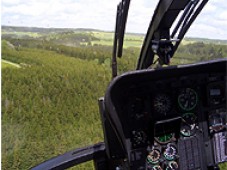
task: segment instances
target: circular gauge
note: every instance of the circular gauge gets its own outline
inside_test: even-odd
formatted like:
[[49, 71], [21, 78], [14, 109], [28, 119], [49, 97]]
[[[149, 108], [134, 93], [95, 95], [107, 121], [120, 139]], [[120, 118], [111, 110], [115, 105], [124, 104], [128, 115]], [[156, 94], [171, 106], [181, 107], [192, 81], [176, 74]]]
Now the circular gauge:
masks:
[[138, 147], [146, 143], [147, 137], [148, 136], [144, 133], [146, 132], [140, 131], [132, 131], [132, 143], [134, 147]]
[[169, 161], [174, 160], [175, 159], [177, 155], [177, 151], [176, 146], [172, 145], [174, 144], [169, 143], [168, 145], [167, 143], [167, 146], [164, 152], [164, 156], [166, 160], [167, 159]]
[[165, 134], [161, 136], [155, 137], [155, 139], [158, 143], [163, 144], [164, 144], [168, 143], [172, 141], [174, 137], [174, 134], [172, 133], [168, 133], [170, 134]]
[[160, 156], [160, 151], [156, 149], [152, 149], [154, 150], [150, 151], [148, 156], [147, 157], [147, 162], [153, 164], [157, 164], [159, 162]]
[[170, 161], [172, 162], [169, 162], [167, 168], [166, 166], [166, 170], [178, 170], [179, 168], [178, 163], [174, 161]]
[[184, 111], [189, 111], [195, 108], [197, 104], [198, 100], [198, 96], [195, 90], [194, 90], [190, 88], [186, 88], [181, 90], [179, 95], [178, 98], [178, 103], [181, 109], [186, 110]]
[[196, 124], [197, 116], [196, 118], [195, 114], [191, 113], [187, 113], [182, 116], [182, 121], [180, 131], [181, 134], [186, 137], [189, 137], [195, 134], [196, 130]]
[[171, 104], [171, 100], [169, 96], [165, 94], [159, 94], [155, 96], [153, 101], [153, 105], [154, 111], [161, 114], [165, 114], [166, 116], [166, 113], [170, 111], [172, 103]]

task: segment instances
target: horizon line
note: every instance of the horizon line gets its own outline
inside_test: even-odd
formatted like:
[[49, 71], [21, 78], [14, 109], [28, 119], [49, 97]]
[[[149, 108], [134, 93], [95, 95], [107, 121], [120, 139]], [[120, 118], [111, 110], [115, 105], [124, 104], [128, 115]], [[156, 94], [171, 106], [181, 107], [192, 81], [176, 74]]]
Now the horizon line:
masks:
[[[75, 29], [73, 30], [79, 29], [77, 30], [81, 29], [94, 30], [102, 32], [107, 32], [112, 33], [116, 32], [114, 30], [110, 31], [112, 30], [105, 30], [93, 28], [88, 28], [76, 27], [78, 28], [70, 27], [47, 27], [31, 26], [21, 26], [11, 25], [7, 25], [1, 24], [1, 30], [3, 26], [4, 27], [11, 27], [20, 28], [18, 27], [23, 28], [21, 27], [27, 28], [31, 28], [46, 29], [73, 29], [71, 30]], [[227, 39], [217, 39], [213, 38], [199, 37], [191, 37], [185, 36], [184, 39], [187, 38], [200, 39], [211, 40], [226, 41], [227, 41]], [[127, 34], [137, 34], [146, 36], [146, 33], [129, 32], [124, 33]]]

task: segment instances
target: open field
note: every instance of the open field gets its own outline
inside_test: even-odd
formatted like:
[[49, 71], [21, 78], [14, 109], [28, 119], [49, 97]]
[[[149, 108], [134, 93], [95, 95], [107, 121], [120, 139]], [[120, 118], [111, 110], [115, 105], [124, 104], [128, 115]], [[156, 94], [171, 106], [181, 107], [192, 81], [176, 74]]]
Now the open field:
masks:
[[[93, 32], [93, 34], [91, 35], [93, 35], [99, 39], [101, 40], [97, 41], [92, 41], [92, 44], [107, 45], [112, 46], [113, 44], [113, 40], [114, 34], [111, 32]], [[124, 48], [133, 47], [141, 47], [141, 44], [142, 46], [144, 36], [137, 34], [139, 35], [135, 34], [126, 34], [124, 40], [125, 40], [124, 43]]]

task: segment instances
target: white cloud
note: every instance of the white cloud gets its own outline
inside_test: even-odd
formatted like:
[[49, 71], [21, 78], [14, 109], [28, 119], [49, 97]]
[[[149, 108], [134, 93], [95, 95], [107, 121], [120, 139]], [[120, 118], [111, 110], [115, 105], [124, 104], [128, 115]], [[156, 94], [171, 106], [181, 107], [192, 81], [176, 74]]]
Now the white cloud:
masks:
[[149, 6], [148, 4], [147, 6], [148, 2], [147, 0], [141, 0], [137, 1], [131, 1], [131, 3], [128, 16], [128, 20], [127, 31], [129, 32], [133, 32], [144, 33], [146, 32], [148, 27], [150, 23], [150, 21], [154, 12], [154, 10], [158, 1], [159, 0], [151, 1], [149, 2]]
[[2, 0], [2, 6], [5, 6], [18, 4], [22, 1], [20, 0]]
[[29, 1], [24, 2], [26, 3], [19, 3], [12, 4], [9, 6], [3, 6], [2, 9], [2, 14], [3, 16], [9, 14], [16, 14], [14, 13], [21, 15], [26, 15], [32, 17], [30, 18], [40, 15], [44, 15], [50, 8], [51, 2], [47, 3], [44, 1], [33, 1], [35, 2]]
[[[223, 22], [227, 22], [227, 11], [224, 11], [220, 13], [219, 12], [218, 19], [225, 21]], [[226, 8], [226, 10], [227, 10], [227, 9]]]
[[215, 6], [219, 9], [222, 9], [226, 10], [227, 9], [227, 5], [226, 0], [211, 0], [213, 1], [210, 1], [207, 3]]
[[[50, 1], [42, 0], [2, 0], [2, 24], [5, 25], [27, 26], [48, 27], [64, 27], [77, 28], [86, 27], [107, 30], [114, 30], [115, 26], [115, 22], [117, 5], [121, 0], [48, 0]], [[213, 0], [208, 2], [208, 3], [191, 28], [187, 36], [192, 36], [214, 38], [218, 38], [227, 39], [227, 34], [225, 30], [227, 27], [227, 5], [226, 0]], [[153, 1], [147, 0], [131, 0], [126, 31], [133, 32], [146, 33], [148, 27], [155, 8], [157, 4], [158, 0]]]
[[[227, 39], [227, 34], [226, 30], [227, 26], [227, 12], [226, 12], [227, 6], [226, 3], [223, 2], [226, 0], [214, 0], [208, 2], [204, 9], [195, 21], [187, 34], [187, 36], [202, 37], [217, 39]], [[226, 8], [224, 8], [222, 7], [226, 7]]]
[[[79, 2], [79, 1], [64, 0], [59, 0], [45, 1], [47, 0], [37, 1], [32, 0], [28, 1], [25, 1], [18, 4], [18, 1], [14, 3], [12, 2], [8, 5], [3, 5], [2, 10], [2, 23], [5, 24], [9, 23], [14, 24], [22, 23], [17, 21], [13, 19], [15, 15], [20, 15], [22, 21], [25, 16], [28, 20], [23, 21], [24, 25], [33, 26], [40, 26], [40, 27], [49, 25], [52, 27], [81, 27], [85, 26], [103, 29], [114, 29], [115, 20], [116, 8], [118, 1], [108, 1], [96, 0], [96, 2], [89, 0]], [[104, 24], [103, 21], [107, 21]], [[107, 26], [111, 24], [111, 27]]]

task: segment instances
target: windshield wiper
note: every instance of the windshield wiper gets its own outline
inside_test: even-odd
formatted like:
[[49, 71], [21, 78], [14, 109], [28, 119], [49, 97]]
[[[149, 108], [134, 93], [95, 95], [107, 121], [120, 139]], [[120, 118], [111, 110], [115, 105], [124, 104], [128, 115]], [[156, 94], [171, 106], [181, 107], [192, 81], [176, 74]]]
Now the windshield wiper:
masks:
[[116, 77], [117, 75], [117, 57], [121, 57], [122, 55], [123, 45], [125, 30], [126, 23], [127, 21], [128, 11], [130, 3], [130, 0], [122, 0], [119, 4], [117, 8], [116, 23], [115, 30], [114, 41], [112, 57], [112, 78]]

